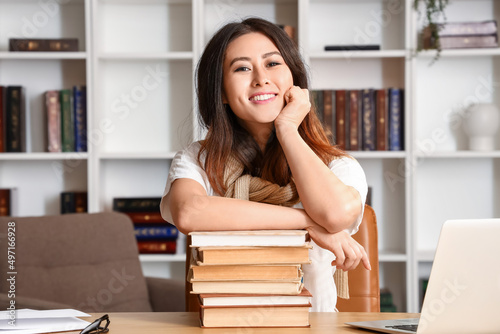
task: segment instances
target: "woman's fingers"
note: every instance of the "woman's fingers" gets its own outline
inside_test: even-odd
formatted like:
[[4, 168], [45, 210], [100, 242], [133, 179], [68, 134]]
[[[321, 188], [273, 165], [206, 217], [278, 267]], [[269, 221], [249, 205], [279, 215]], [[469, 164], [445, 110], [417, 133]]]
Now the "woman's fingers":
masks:
[[325, 229], [317, 225], [307, 228], [312, 239], [321, 247], [330, 250], [337, 258], [331, 262], [332, 266], [337, 266], [337, 268], [347, 271], [355, 269], [361, 261], [366, 269], [371, 270], [371, 267], [368, 256], [365, 249], [345, 231], [332, 234], [328, 233]]

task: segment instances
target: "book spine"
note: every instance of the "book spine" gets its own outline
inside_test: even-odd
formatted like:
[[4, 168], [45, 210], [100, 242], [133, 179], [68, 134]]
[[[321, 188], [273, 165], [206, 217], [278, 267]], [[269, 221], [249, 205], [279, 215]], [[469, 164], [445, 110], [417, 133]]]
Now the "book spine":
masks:
[[440, 44], [442, 49], [467, 48], [479, 48], [498, 47], [498, 38], [496, 34], [495, 35], [479, 36], [443, 36], [439, 38]]
[[60, 209], [61, 214], [74, 213], [76, 212], [75, 203], [75, 197], [73, 192], [62, 192], [60, 197], [61, 203], [61, 211]]
[[75, 212], [78, 213], [84, 213], [88, 212], [88, 193], [86, 192], [75, 192]]
[[47, 123], [48, 145], [48, 152], [62, 152], [61, 141], [61, 112], [59, 100], [59, 91], [49, 91], [45, 93], [46, 106], [47, 114]]
[[319, 120], [322, 120], [324, 116], [324, 107], [323, 96], [324, 94], [322, 90], [314, 90], [311, 92], [312, 98], [314, 102], [316, 113], [318, 117]]
[[61, 130], [62, 152], [75, 152], [74, 123], [72, 105], [71, 101], [72, 97], [72, 92], [68, 89], [64, 89], [60, 91], [61, 118]]
[[490, 21], [474, 22], [450, 22], [438, 25], [438, 36], [451, 36], [484, 35], [497, 34], [497, 22], [494, 20], [488, 20]]
[[380, 50], [380, 45], [370, 44], [360, 44], [356, 45], [326, 45], [324, 48], [325, 51], [365, 51]]
[[366, 89], [362, 91], [362, 149], [366, 151], [372, 151], [376, 150], [376, 116], [375, 112], [374, 89]]
[[29, 51], [36, 52], [44, 51], [48, 48], [46, 44], [47, 44], [46, 40], [42, 39], [25, 39], [9, 38], [9, 51], [20, 52], [25, 52]]
[[11, 214], [11, 193], [10, 189], [0, 189], [0, 216], [10, 216]]
[[6, 152], [25, 152], [25, 141], [23, 137], [25, 130], [25, 126], [24, 121], [25, 113], [23, 100], [23, 88], [20, 86], [7, 86], [6, 107]]
[[346, 90], [335, 90], [336, 112], [336, 143], [340, 149], [346, 149], [346, 139], [345, 122], [346, 94]]
[[358, 137], [360, 133], [359, 128], [360, 123], [359, 118], [359, 91], [355, 90], [351, 90], [349, 95], [350, 95], [349, 108], [350, 118], [350, 122], [349, 124], [350, 128], [349, 135], [350, 146], [350, 150], [356, 151], [359, 150], [359, 144], [360, 142]]
[[133, 223], [139, 223], [137, 224], [148, 223], [161, 223], [163, 224], [167, 222], [162, 218], [160, 211], [153, 211], [151, 212], [122, 212], [129, 216]]
[[323, 108], [324, 112], [323, 117], [323, 123], [327, 134], [331, 141], [332, 137], [331, 136], [333, 132], [332, 130], [333, 124], [333, 105], [332, 94], [333, 94], [332, 90], [324, 90], [323, 93]]
[[45, 52], [70, 51], [74, 52], [78, 51], [78, 39], [74, 38], [52, 39], [29, 39], [9, 38], [9, 51], [22, 52]]
[[376, 112], [377, 117], [376, 126], [376, 146], [377, 150], [382, 151], [387, 150], [387, 118], [388, 118], [387, 114], [388, 110], [387, 105], [387, 91], [384, 89], [378, 89], [376, 95], [376, 107], [377, 105]]
[[113, 198], [113, 210], [121, 212], [159, 212], [159, 206], [161, 201], [161, 197], [157, 197], [153, 198]]
[[178, 236], [178, 229], [171, 225], [165, 225], [163, 226], [135, 226], [134, 229], [137, 240], [141, 240], [164, 239], [176, 239]]
[[140, 254], [176, 254], [176, 248], [177, 240], [167, 240], [165, 241], [137, 241], [138, 249]]
[[47, 52], [48, 51], [55, 51], [74, 52], [78, 51], [78, 39], [75, 39], [71, 38], [69, 39], [49, 39], [47, 44], [48, 48]]
[[86, 86], [73, 86], [73, 97], [74, 95], [73, 103], [74, 117], [75, 125], [74, 123], [75, 133], [75, 148], [76, 152], [87, 152], [87, 130], [86, 107]]
[[72, 213], [83, 213], [88, 212], [87, 202], [87, 192], [61, 192], [61, 214]]
[[400, 98], [401, 94], [401, 90], [396, 88], [392, 88], [388, 90], [389, 94], [389, 108], [388, 112], [389, 124], [389, 145], [388, 149], [391, 151], [399, 151], [403, 149], [402, 144], [402, 136], [403, 132], [402, 123], [401, 100]]
[[344, 133], [345, 140], [345, 150], [349, 150], [351, 149], [350, 144], [350, 94], [351, 90], [346, 90], [345, 99], [344, 121], [344, 123], [345, 135]]
[[5, 100], [4, 99], [4, 87], [0, 85], [0, 152], [5, 152], [5, 134], [6, 128], [5, 130], [4, 104]]

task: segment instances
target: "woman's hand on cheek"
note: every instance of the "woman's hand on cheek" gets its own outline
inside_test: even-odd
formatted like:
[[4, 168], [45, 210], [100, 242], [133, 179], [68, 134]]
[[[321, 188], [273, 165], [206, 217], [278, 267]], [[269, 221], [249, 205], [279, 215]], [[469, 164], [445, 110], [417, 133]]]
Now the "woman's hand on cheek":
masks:
[[332, 252], [337, 257], [332, 263], [332, 265], [345, 271], [354, 270], [361, 261], [366, 269], [371, 270], [371, 266], [365, 249], [345, 231], [341, 231], [333, 234], [329, 233], [322, 227], [317, 225], [307, 227], [310, 236], [317, 245]]
[[306, 89], [302, 89], [297, 86], [292, 86], [285, 94], [285, 106], [277, 117], [274, 122], [276, 129], [280, 131], [290, 129], [297, 130], [299, 126], [305, 117], [310, 112], [311, 106], [309, 98], [309, 91]]

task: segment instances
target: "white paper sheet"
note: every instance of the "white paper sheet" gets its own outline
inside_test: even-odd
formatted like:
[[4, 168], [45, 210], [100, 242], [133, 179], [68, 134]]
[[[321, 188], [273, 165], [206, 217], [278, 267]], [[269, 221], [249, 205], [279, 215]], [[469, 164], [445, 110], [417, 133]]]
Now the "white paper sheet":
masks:
[[15, 325], [8, 324], [11, 320], [9, 311], [4, 311], [0, 312], [0, 334], [29, 334], [46, 333], [64, 331], [80, 330], [88, 326], [91, 323], [77, 318], [75, 317], [90, 317], [90, 315], [73, 309], [49, 310], [40, 311], [28, 309], [21, 309], [16, 311], [15, 318]]

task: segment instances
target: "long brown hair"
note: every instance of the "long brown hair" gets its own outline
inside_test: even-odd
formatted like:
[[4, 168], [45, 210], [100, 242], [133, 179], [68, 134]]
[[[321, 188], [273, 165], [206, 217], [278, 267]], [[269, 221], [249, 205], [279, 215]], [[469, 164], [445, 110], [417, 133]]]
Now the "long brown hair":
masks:
[[[211, 185], [216, 193], [223, 195], [227, 189], [224, 183], [224, 169], [230, 155], [234, 155], [244, 166], [244, 173], [253, 175], [283, 186], [291, 182], [292, 176], [283, 151], [274, 131], [270, 135], [263, 153], [256, 141], [238, 122], [236, 117], [228, 105], [224, 105], [222, 100], [223, 84], [223, 65], [226, 49], [231, 42], [242, 35], [254, 32], [261, 32], [273, 41], [291, 71], [294, 85], [304, 88], [309, 88], [307, 72], [299, 52], [295, 44], [281, 28], [271, 22], [257, 18], [248, 18], [241, 22], [230, 23], [221, 28], [208, 43], [198, 64], [196, 77], [198, 104], [201, 125], [207, 129], [206, 139], [202, 141], [198, 159], [201, 163], [203, 153], [205, 157], [204, 167]], [[323, 162], [327, 164], [336, 157], [346, 155], [343, 151], [331, 144], [313, 107], [299, 126], [299, 134]]]

